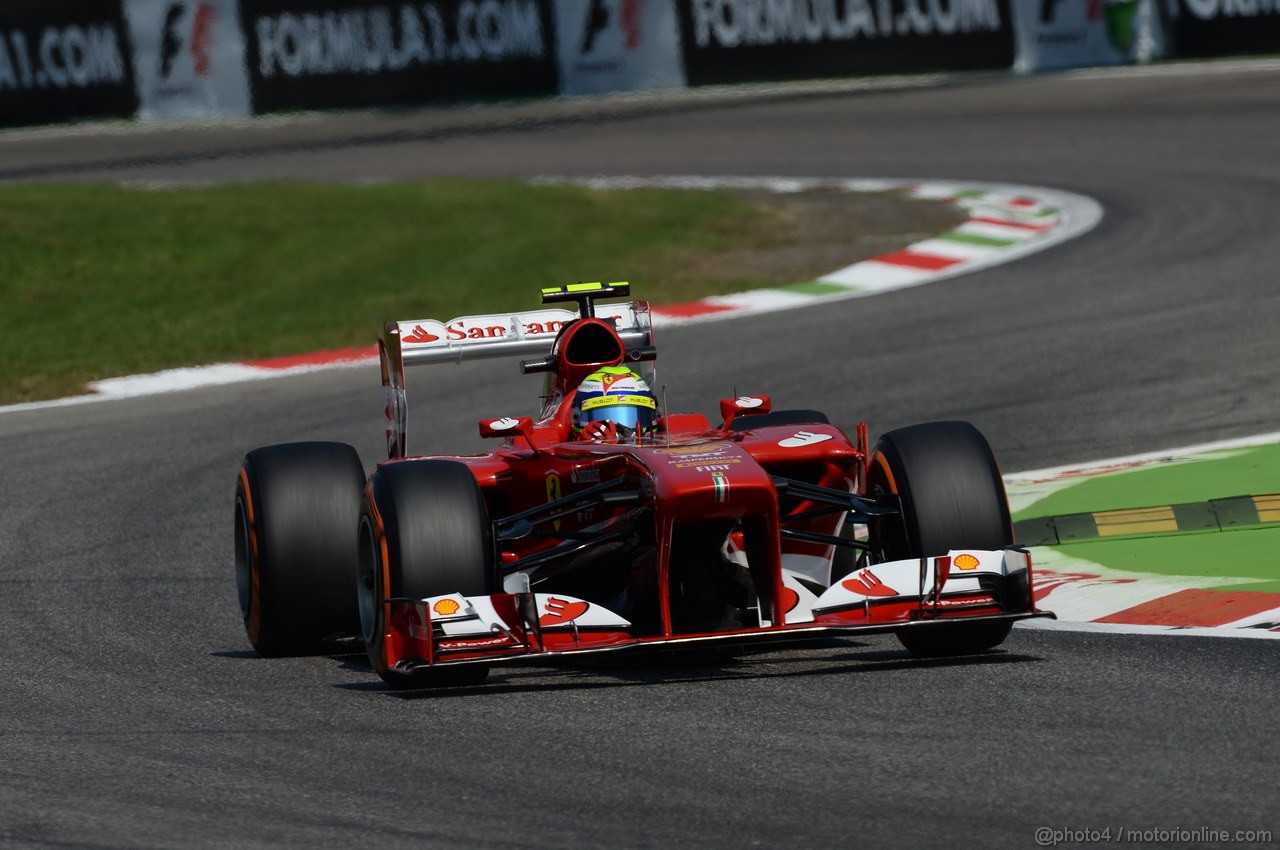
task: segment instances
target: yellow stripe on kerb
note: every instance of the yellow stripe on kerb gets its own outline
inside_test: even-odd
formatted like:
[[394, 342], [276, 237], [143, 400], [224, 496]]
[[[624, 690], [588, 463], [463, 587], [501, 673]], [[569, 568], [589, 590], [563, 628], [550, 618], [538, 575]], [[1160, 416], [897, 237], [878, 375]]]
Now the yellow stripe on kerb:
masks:
[[545, 295], [558, 294], [564, 291], [562, 287], [547, 287], [541, 289], [541, 294]]
[[585, 283], [570, 284], [567, 288], [567, 292], [579, 292], [599, 290], [603, 288], [603, 284], [599, 282], [591, 282]]
[[1104, 537], [1125, 535], [1176, 532], [1178, 528], [1176, 517], [1171, 505], [1152, 508], [1103, 512], [1093, 514], [1099, 536]]
[[1273, 494], [1264, 496], [1255, 496], [1253, 500], [1258, 513], [1259, 521], [1265, 523], [1276, 522], [1280, 522], [1280, 494]]

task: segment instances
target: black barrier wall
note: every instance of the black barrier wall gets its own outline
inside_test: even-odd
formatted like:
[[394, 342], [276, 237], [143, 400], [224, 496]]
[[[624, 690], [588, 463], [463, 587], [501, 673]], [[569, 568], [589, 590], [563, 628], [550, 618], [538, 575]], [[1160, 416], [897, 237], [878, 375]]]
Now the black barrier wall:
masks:
[[333, 3], [325, 0], [242, 0], [240, 9], [254, 111], [259, 113], [301, 108], [353, 107], [472, 97], [551, 94], [558, 89], [551, 0], [443, 0], [399, 4], [362, 0]]
[[132, 53], [123, 16], [121, 0], [104, 0], [90, 3], [79, 0], [1, 0], [0, 5], [0, 125], [35, 124], [82, 118], [131, 117], [138, 107], [132, 68]]
[[1009, 0], [679, 0], [682, 48], [687, 79], [690, 85], [760, 80], [1011, 67], [1014, 57], [1014, 35]]
[[1280, 51], [1280, 0], [1169, 0], [1169, 27], [1174, 53], [1179, 56], [1198, 58], [1247, 53], [1275, 53]]
[[[1020, 49], [1020, 70], [1111, 64], [1175, 56], [1204, 57], [1280, 50], [1280, 0], [1016, 0], [343, 0], [0, 0], [0, 127], [108, 117], [196, 117], [545, 95], [876, 74], [1011, 68]], [[1146, 41], [1134, 36], [1144, 21]]]

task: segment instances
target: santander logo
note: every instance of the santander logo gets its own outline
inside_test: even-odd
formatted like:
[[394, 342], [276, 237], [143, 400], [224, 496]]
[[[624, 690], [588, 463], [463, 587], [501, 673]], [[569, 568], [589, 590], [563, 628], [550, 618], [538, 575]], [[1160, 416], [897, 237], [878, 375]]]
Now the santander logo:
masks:
[[743, 396], [736, 399], [735, 402], [736, 407], [740, 409], [751, 409], [763, 406], [763, 400], [759, 398]]
[[800, 431], [790, 437], [779, 441], [779, 446], [790, 448], [797, 448], [816, 444], [833, 439], [832, 435], [828, 434], [821, 434], [805, 431]]
[[[576, 314], [566, 310], [547, 309], [515, 314], [494, 314], [459, 317], [446, 322], [429, 319], [398, 322], [403, 343], [420, 345], [464, 345], [495, 340], [553, 337], [561, 331], [566, 324], [576, 319]], [[630, 305], [615, 305], [618, 309], [607, 315], [603, 312], [598, 315], [603, 319], [613, 319], [618, 328], [632, 328], [637, 326], [637, 319]]]
[[566, 600], [552, 596], [545, 602], [545, 613], [539, 618], [539, 625], [547, 626], [570, 622], [585, 613], [590, 607], [589, 603], [579, 600]]
[[852, 577], [841, 582], [842, 586], [849, 591], [870, 597], [877, 597], [898, 596], [897, 591], [886, 585], [869, 569], [864, 569]]
[[491, 421], [489, 425], [490, 430], [499, 431], [509, 430], [515, 427], [519, 424], [518, 420], [510, 417], [505, 417]]
[[411, 333], [402, 337], [402, 342], [419, 343], [430, 343], [440, 340], [439, 336], [431, 333], [424, 328], [420, 324], [415, 327]]

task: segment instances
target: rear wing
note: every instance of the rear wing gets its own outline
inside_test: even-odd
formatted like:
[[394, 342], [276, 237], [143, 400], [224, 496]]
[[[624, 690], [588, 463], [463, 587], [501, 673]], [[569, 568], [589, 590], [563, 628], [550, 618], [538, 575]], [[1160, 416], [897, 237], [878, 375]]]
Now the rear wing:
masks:
[[[547, 356], [561, 328], [579, 318], [578, 312], [557, 308], [545, 308], [526, 312], [462, 316], [446, 322], [430, 319], [386, 323], [379, 340], [382, 381], [386, 395], [388, 458], [406, 457], [407, 403], [404, 374], [405, 366], [524, 355]], [[598, 318], [612, 320], [624, 345], [629, 349], [652, 346], [653, 337], [648, 301], [593, 305]], [[607, 297], [610, 288], [602, 288], [600, 294]]]
[[[575, 311], [551, 308], [518, 313], [491, 314], [459, 317], [446, 322], [428, 319], [386, 323], [380, 342], [380, 352], [389, 353], [405, 366], [531, 354], [547, 355], [561, 328], [579, 317]], [[623, 343], [629, 348], [651, 345], [652, 335], [648, 301], [597, 305], [598, 318], [613, 320]]]

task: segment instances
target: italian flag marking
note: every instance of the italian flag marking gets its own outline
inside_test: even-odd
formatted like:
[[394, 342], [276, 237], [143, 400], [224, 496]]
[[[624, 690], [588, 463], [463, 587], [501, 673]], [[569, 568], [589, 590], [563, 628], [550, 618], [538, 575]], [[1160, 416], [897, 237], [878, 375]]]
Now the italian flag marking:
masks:
[[714, 487], [715, 499], [716, 503], [723, 503], [727, 501], [730, 484], [727, 476], [720, 472], [712, 472], [712, 482]]

